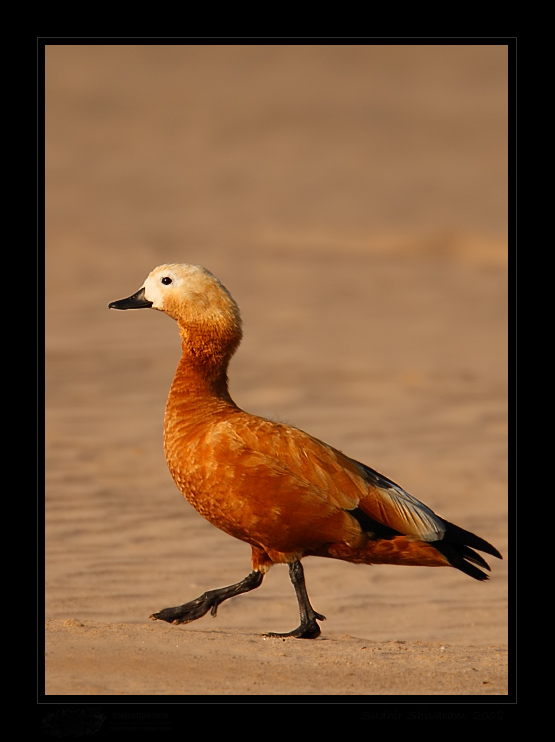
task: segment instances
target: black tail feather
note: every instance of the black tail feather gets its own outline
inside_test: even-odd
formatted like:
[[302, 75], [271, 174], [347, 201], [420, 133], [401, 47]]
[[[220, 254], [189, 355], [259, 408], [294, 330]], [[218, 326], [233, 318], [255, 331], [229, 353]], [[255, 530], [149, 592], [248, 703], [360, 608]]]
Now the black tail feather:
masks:
[[470, 547], [491, 555], [501, 559], [503, 558], [499, 551], [488, 542], [472, 533], [453, 524], [444, 520], [447, 529], [444, 535], [444, 541], [453, 544], [461, 545]]
[[477, 553], [468, 547], [464, 545], [457, 545], [455, 548], [459, 551], [462, 558], [480, 567], [482, 567], [490, 571], [491, 571], [489, 564], [483, 559], [481, 555]]
[[443, 539], [432, 543], [434, 547], [445, 556], [451, 565], [473, 578], [481, 581], [489, 579], [487, 575], [474, 565], [490, 570], [488, 563], [472, 549], [477, 549], [496, 557], [502, 560], [502, 556], [497, 549], [480, 537], [449, 522], [444, 521], [447, 527]]
[[485, 561], [469, 548], [464, 546], [450, 544], [443, 541], [435, 541], [432, 545], [441, 553], [445, 556], [451, 565], [474, 579], [482, 581], [489, 579], [488, 575], [471, 563], [479, 564], [490, 572], [490, 567]]

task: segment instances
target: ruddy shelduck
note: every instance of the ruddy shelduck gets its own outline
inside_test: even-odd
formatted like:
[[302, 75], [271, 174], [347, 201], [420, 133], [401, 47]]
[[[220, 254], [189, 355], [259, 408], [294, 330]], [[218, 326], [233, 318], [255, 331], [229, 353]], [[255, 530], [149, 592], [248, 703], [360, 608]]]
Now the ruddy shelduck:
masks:
[[308, 598], [301, 559], [308, 556], [329, 557], [355, 563], [454, 567], [477, 580], [489, 579], [480, 567], [489, 570], [489, 565], [474, 549], [502, 558], [500, 553], [487, 541], [445, 520], [385, 476], [297, 428], [244, 412], [232, 401], [228, 389], [227, 367], [242, 338], [240, 310], [227, 289], [206, 268], [185, 264], [167, 264], [155, 268], [138, 291], [130, 297], [109, 304], [110, 308], [125, 310], [149, 307], [163, 312], [177, 321], [182, 343], [182, 353], [168, 397], [164, 425], [164, 447], [169, 470], [179, 490], [196, 510], [216, 527], [252, 546], [252, 572], [239, 583], [209, 591], [185, 604], [157, 612], [150, 617], [176, 624], [192, 622], [210, 611], [214, 617], [221, 602], [260, 586], [265, 574], [273, 564], [287, 564], [299, 605], [300, 626], [287, 634], [270, 633], [265, 636], [316, 638], [321, 632], [318, 622], [326, 618], [314, 610]]

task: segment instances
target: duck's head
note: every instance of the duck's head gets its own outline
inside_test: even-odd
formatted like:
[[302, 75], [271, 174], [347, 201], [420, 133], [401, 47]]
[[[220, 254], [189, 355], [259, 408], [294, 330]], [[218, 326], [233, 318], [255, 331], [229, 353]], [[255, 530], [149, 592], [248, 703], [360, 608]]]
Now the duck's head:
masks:
[[178, 322], [183, 341], [192, 350], [201, 344], [206, 346], [206, 341], [215, 345], [226, 345], [226, 356], [234, 351], [241, 338], [241, 320], [238, 307], [228, 291], [211, 272], [200, 266], [185, 264], [167, 264], [156, 267], [149, 275], [140, 289], [130, 297], [110, 303], [108, 308], [127, 309], [151, 308], [164, 312]]

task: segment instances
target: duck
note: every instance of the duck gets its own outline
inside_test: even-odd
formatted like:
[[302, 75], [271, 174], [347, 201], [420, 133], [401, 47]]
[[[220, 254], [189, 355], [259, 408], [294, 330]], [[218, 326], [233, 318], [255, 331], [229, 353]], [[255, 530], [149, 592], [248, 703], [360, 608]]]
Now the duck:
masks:
[[268, 632], [265, 637], [317, 639], [325, 616], [315, 610], [308, 597], [302, 560], [313, 555], [359, 564], [452, 567], [478, 581], [487, 580], [490, 567], [478, 551], [502, 559], [500, 552], [484, 539], [446, 520], [384, 475], [292, 425], [251, 414], [238, 407], [229, 394], [228, 366], [243, 337], [240, 309], [227, 288], [207, 268], [189, 264], [163, 264], [152, 270], [139, 290], [127, 298], [109, 303], [109, 308], [118, 310], [155, 309], [176, 320], [183, 349], [167, 399], [164, 420], [164, 449], [168, 468], [179, 491], [204, 518], [227, 534], [252, 546], [251, 571], [241, 582], [204, 592], [197, 599], [153, 613], [149, 618], [175, 624], [191, 623], [210, 612], [215, 617], [220, 603], [259, 587], [270, 567], [285, 563], [297, 598], [300, 621], [298, 628], [286, 633]]

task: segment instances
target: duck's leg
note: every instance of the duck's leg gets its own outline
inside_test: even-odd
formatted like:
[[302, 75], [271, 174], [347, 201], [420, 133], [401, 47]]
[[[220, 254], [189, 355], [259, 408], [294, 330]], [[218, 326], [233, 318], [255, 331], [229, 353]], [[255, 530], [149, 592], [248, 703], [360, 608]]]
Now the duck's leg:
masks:
[[150, 616], [151, 620], [163, 620], [170, 623], [177, 624], [192, 622], [203, 616], [211, 609], [212, 616], [216, 616], [218, 606], [226, 600], [242, 593], [248, 592], [260, 586], [263, 579], [263, 572], [253, 571], [245, 579], [235, 584], [206, 592], [196, 599], [176, 607], [164, 609]]
[[310, 639], [317, 638], [321, 632], [320, 626], [318, 625], [317, 620], [325, 620], [325, 616], [315, 612], [310, 603], [305, 585], [304, 572], [302, 565], [299, 560], [289, 564], [289, 570], [290, 578], [294, 586], [298, 602], [301, 622], [298, 628], [288, 633], [276, 633], [272, 632], [265, 635], [272, 637], [290, 637]]

